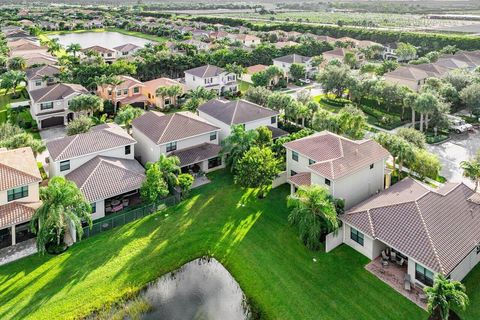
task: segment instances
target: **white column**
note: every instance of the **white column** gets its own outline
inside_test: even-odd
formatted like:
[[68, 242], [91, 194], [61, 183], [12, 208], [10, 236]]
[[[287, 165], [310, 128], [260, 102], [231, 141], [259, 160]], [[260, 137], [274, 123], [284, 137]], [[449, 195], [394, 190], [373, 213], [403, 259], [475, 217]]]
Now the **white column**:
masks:
[[11, 233], [12, 241], [12, 245], [15, 245], [16, 243], [16, 229], [14, 224], [11, 228], [12, 230], [11, 229], [12, 235]]

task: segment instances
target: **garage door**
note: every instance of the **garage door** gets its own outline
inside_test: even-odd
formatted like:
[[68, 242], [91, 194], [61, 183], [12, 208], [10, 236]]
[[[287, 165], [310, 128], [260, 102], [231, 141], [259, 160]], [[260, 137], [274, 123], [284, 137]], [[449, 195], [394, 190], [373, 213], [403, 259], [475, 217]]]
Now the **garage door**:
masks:
[[53, 117], [41, 121], [41, 125], [43, 129], [44, 128], [55, 126], [59, 126], [64, 124], [64, 117]]

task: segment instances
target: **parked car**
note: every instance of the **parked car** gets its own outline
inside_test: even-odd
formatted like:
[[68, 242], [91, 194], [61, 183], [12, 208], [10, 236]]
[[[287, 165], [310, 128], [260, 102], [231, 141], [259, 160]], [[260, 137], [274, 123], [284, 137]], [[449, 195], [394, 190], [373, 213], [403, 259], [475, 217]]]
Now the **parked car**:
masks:
[[449, 115], [449, 120], [450, 124], [449, 128], [450, 130], [455, 132], [456, 133], [462, 133], [467, 132], [473, 130], [473, 126], [472, 125], [467, 123], [462, 119], [458, 117], [450, 116]]

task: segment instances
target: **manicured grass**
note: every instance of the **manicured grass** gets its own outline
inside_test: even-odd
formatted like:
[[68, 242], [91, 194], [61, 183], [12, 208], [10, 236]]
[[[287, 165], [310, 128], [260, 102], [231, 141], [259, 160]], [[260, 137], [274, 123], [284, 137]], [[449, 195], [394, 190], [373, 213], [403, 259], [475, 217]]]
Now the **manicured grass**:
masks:
[[426, 319], [427, 314], [363, 268], [369, 260], [344, 244], [330, 253], [308, 251], [300, 242], [294, 229], [287, 222], [288, 211], [284, 202], [290, 188], [284, 186], [272, 191], [266, 199], [259, 200], [251, 190], [245, 190], [233, 185], [231, 176], [224, 171], [209, 175], [213, 182], [193, 191], [189, 199], [174, 207], [78, 243], [59, 256], [34, 256], [0, 267], [0, 319], [57, 319], [82, 317], [105, 304], [113, 303], [122, 297], [136, 292], [147, 283], [195, 258], [205, 255], [213, 256], [225, 265], [238, 282], [263, 319]]
[[134, 31], [130, 31], [118, 28], [108, 28], [104, 31], [116, 32], [121, 33], [123, 34], [137, 37], [142, 38], [156, 42], [166, 42], [168, 39], [164, 37], [160, 37], [155, 35], [146, 34], [141, 32]]
[[237, 81], [238, 85], [238, 89], [239, 89], [241, 93], [245, 93], [252, 85], [250, 83], [243, 81], [239, 80]]

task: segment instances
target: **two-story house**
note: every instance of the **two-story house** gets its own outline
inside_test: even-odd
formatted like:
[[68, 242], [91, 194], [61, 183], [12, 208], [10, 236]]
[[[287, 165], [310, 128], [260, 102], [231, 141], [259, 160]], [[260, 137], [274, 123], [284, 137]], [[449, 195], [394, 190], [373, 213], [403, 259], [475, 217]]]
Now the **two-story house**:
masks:
[[220, 128], [190, 112], [178, 112], [170, 114], [163, 114], [159, 112], [152, 111], [144, 114], [133, 121], [132, 126], [132, 135], [138, 142], [135, 153], [137, 158], [144, 164], [158, 161], [161, 154], [178, 156], [180, 160], [180, 166], [184, 172], [189, 172], [197, 173], [201, 171], [208, 172], [224, 167], [224, 162], [222, 158], [219, 154], [221, 150], [219, 143], [219, 134]]
[[355, 67], [358, 67], [365, 62], [365, 58], [364, 54], [357, 50], [348, 49], [344, 48], [335, 48], [337, 49], [330, 50], [323, 53], [322, 55], [324, 59], [322, 65], [324, 65], [333, 60], [338, 60], [343, 63], [344, 62], [347, 55], [348, 54], [353, 54], [355, 58], [356, 62]]
[[117, 51], [112, 49], [96, 45], [91, 47], [83, 48], [81, 51], [81, 56], [83, 57], [87, 57], [89, 53], [89, 52], [93, 52], [97, 54], [104, 59], [105, 62], [110, 63], [111, 63], [116, 60], [117, 56]]
[[4, 248], [27, 240], [35, 236], [29, 232], [29, 223], [35, 211], [41, 204], [39, 197], [39, 184], [42, 180], [33, 152], [30, 148], [21, 148], [12, 150], [0, 149], [0, 248]]
[[69, 110], [69, 103], [72, 98], [82, 94], [88, 94], [88, 90], [82, 86], [77, 84], [58, 83], [57, 84], [34, 90], [29, 91], [31, 100], [30, 103], [30, 111], [32, 116], [36, 121], [40, 130], [51, 126], [64, 125], [74, 119], [74, 113]]
[[42, 66], [34, 68], [30, 68], [26, 70], [27, 87], [27, 91], [30, 91], [47, 87], [47, 86], [55, 84], [57, 82], [60, 71], [58, 67], [48, 65]]
[[126, 43], [128, 44], [121, 45], [113, 48], [116, 52], [117, 50], [117, 58], [124, 58], [133, 56], [137, 51], [141, 49], [141, 47], [137, 45], [130, 43]]
[[291, 186], [291, 193], [295, 192], [296, 188], [303, 185], [320, 185], [326, 187], [332, 196], [344, 200], [347, 209], [353, 206], [384, 189], [385, 173], [385, 163], [390, 153], [373, 140], [362, 140], [354, 141], [327, 131], [323, 131], [304, 138], [298, 139], [284, 144], [286, 151], [288, 181]]
[[121, 82], [117, 85], [103, 85], [97, 87], [97, 95], [103, 99], [112, 101], [118, 110], [120, 106], [129, 104], [135, 106], [141, 107], [143, 108], [148, 99], [143, 93], [143, 89], [145, 86], [142, 82], [132, 77], [123, 75], [118, 77]]
[[218, 94], [221, 95], [227, 92], [237, 92], [237, 78], [236, 74], [228, 72], [221, 68], [211, 65], [203, 66], [191, 69], [185, 71], [185, 83], [188, 90], [192, 90], [201, 87], [208, 89], [217, 91]]
[[261, 126], [265, 126], [272, 131], [272, 136], [274, 139], [289, 134], [278, 127], [278, 120], [279, 112], [270, 109], [245, 100], [237, 100], [231, 101], [219, 99], [213, 99], [199, 106], [197, 110], [200, 117], [207, 120], [221, 129], [220, 134], [220, 141], [229, 136], [233, 125], [243, 125], [246, 130], [254, 130]]
[[144, 169], [134, 158], [136, 141], [124, 130], [118, 125], [111, 123], [92, 127], [89, 132], [65, 137], [47, 142], [47, 148], [49, 153], [48, 164], [49, 177], [63, 176], [77, 185], [92, 206], [92, 219], [98, 219], [109, 213], [118, 211], [129, 205], [130, 197], [136, 197], [145, 178]]
[[284, 72], [284, 76], [288, 78], [292, 77], [291, 76], [290, 71], [291, 65], [296, 64], [303, 65], [305, 68], [306, 78], [310, 77], [315, 73], [315, 69], [312, 65], [312, 58], [296, 54], [287, 55], [273, 59], [273, 64], [278, 67]]
[[[153, 105], [160, 109], [162, 109], [167, 106], [174, 105], [176, 104], [179, 97], [185, 93], [185, 85], [175, 80], [168, 78], [159, 78], [145, 82], [142, 92], [147, 98], [150, 105]], [[162, 87], [171, 87], [173, 86], [178, 86], [182, 88], [182, 90], [178, 96], [163, 96], [157, 95], [157, 90]]]

